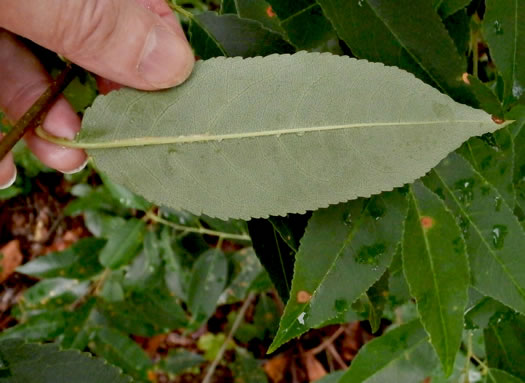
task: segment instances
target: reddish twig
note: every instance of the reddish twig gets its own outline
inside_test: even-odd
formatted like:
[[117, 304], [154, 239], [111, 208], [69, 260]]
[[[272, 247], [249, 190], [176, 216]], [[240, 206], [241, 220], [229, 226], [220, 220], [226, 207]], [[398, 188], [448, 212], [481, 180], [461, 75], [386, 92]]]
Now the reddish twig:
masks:
[[55, 100], [75, 77], [78, 71], [78, 67], [68, 63], [66, 67], [29, 109], [17, 122], [14, 126], [0, 142], [0, 161], [7, 155], [18, 141], [31, 129], [36, 127], [43, 116], [48, 110]]

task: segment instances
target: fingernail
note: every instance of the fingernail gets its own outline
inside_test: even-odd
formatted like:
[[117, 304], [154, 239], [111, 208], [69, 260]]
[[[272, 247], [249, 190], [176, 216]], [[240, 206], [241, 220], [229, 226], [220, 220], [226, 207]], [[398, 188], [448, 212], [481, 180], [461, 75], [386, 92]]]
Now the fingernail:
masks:
[[65, 174], [69, 175], [77, 173], [83, 170], [86, 166], [88, 162], [88, 158], [86, 158], [86, 160], [78, 167], [72, 170], [68, 171], [60, 171], [64, 174]]
[[163, 27], [159, 26], [155, 26], [150, 32], [146, 40], [138, 68], [139, 73], [151, 86], [162, 88], [177, 85], [186, 79], [192, 69], [193, 63], [193, 58], [188, 43], [183, 40], [174, 33]]
[[16, 167], [13, 175], [12, 178], [8, 180], [8, 182], [2, 185], [0, 185], [0, 190], [6, 189], [13, 185], [16, 180], [17, 176], [17, 172]]

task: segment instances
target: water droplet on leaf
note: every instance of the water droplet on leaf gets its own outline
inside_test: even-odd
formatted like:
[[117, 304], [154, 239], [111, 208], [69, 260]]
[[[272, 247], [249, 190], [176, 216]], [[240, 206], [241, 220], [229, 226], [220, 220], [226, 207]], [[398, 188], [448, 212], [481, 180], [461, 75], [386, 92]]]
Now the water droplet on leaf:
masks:
[[503, 28], [500, 21], [496, 20], [493, 24], [494, 31], [495, 33], [500, 35], [503, 34]]
[[379, 262], [379, 257], [386, 251], [386, 247], [383, 243], [379, 243], [371, 246], [364, 246], [360, 249], [355, 257], [355, 261], [360, 264], [365, 264], [369, 265], [378, 266]]
[[492, 231], [492, 236], [493, 244], [496, 249], [500, 249], [504, 246], [504, 242], [505, 238], [508, 233], [507, 226], [503, 225], [494, 225]]

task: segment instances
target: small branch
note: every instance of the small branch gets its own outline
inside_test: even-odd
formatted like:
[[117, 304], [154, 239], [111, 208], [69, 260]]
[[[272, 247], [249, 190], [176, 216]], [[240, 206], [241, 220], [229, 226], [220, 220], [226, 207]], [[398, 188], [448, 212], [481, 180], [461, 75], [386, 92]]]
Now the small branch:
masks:
[[340, 326], [329, 338], [325, 340], [318, 346], [308, 351], [309, 352], [315, 355], [323, 351], [324, 350], [338, 338], [345, 330], [344, 326]]
[[14, 126], [0, 142], [0, 161], [7, 155], [18, 141], [31, 129], [36, 127], [43, 116], [48, 110], [56, 99], [75, 77], [78, 71], [78, 67], [68, 63], [66, 67], [29, 109], [17, 122]]
[[236, 234], [217, 231], [212, 230], [204, 228], [199, 228], [187, 226], [180, 225], [164, 219], [153, 213], [147, 211], [146, 216], [147, 218], [154, 222], [162, 224], [187, 233], [188, 232], [218, 237], [224, 239], [230, 239], [247, 241], [251, 241], [250, 235], [244, 234]]
[[255, 297], [255, 292], [250, 292], [247, 297], [240, 309], [237, 315], [230, 331], [227, 337], [209, 368], [202, 382], [203, 383], [210, 383], [213, 376], [214, 372], [223, 356], [228, 344], [232, 341], [233, 337], [243, 320], [246, 312], [251, 303]]

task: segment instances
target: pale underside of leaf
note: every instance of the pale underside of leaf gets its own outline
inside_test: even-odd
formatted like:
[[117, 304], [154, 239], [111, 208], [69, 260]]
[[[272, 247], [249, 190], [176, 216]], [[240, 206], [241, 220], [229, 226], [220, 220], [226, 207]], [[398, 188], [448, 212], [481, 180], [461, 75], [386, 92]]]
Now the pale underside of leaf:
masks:
[[263, 58], [241, 59], [218, 58], [197, 63], [192, 77], [181, 86], [164, 91], [149, 93], [126, 89], [98, 98], [84, 117], [81, 145], [109, 147], [89, 150], [99, 168], [121, 184], [157, 203], [222, 218], [234, 217], [243, 219], [311, 210], [362, 196], [366, 197], [410, 182], [426, 173], [451, 151], [471, 136], [493, 131], [499, 128], [486, 113], [457, 103], [404, 71], [380, 64], [331, 55], [302, 52], [294, 55], [274, 55]]

